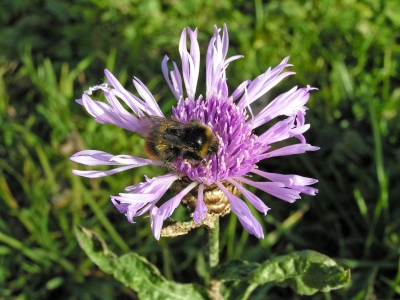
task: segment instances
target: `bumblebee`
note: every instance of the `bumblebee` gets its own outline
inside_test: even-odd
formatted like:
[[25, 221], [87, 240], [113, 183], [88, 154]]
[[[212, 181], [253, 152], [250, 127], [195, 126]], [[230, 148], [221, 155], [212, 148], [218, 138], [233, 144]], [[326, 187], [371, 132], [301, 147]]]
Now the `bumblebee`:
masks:
[[218, 148], [218, 141], [213, 131], [207, 126], [197, 119], [193, 119], [186, 124], [175, 120], [152, 116], [148, 116], [141, 118], [146, 120], [147, 124], [147, 135], [144, 137], [145, 141], [145, 150], [150, 159], [163, 161], [168, 164], [175, 162], [180, 157], [194, 163], [205, 163], [206, 156], [213, 154], [217, 154]]

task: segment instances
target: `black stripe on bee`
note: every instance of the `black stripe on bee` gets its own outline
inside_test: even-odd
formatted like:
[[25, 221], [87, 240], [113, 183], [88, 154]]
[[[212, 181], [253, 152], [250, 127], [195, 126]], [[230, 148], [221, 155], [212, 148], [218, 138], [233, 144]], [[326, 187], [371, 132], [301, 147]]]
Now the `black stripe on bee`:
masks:
[[213, 131], [198, 119], [194, 119], [187, 123], [183, 123], [175, 120], [152, 116], [146, 116], [150, 124], [147, 136], [145, 136], [145, 148], [148, 155], [151, 159], [164, 161], [171, 163], [175, 161], [181, 156], [185, 159], [192, 161], [199, 162], [204, 161], [206, 156], [212, 154], [216, 154], [218, 149], [218, 141]]

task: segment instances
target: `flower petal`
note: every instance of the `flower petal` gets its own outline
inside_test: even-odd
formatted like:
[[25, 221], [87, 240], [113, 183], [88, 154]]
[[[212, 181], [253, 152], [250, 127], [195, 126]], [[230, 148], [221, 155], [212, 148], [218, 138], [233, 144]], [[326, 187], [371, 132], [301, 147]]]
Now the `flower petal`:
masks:
[[128, 130], [135, 131], [135, 124], [130, 124], [125, 121], [125, 119], [120, 117], [117, 113], [113, 111], [111, 106], [101, 102], [93, 100], [87, 95], [83, 93], [81, 101], [88, 113], [92, 115], [98, 123], [103, 124], [112, 124]]
[[280, 156], [284, 156], [304, 153], [307, 151], [316, 151], [320, 149], [321, 148], [314, 146], [309, 145], [311, 144], [293, 144], [295, 145], [291, 145], [263, 154], [258, 156], [258, 159], [261, 160], [268, 158]]
[[174, 71], [171, 71], [171, 75], [172, 83], [169, 77], [169, 73], [167, 63], [169, 59], [167, 55], [165, 55], [163, 60], [162, 63], [162, 71], [165, 79], [176, 99], [179, 101], [180, 98], [183, 97], [183, 92], [182, 85], [181, 76], [178, 69], [177, 69], [176, 65], [174, 65], [175, 67]]
[[172, 184], [173, 182], [179, 178], [177, 174], [175, 173], [169, 173], [164, 175], [152, 178], [151, 179], [146, 176], [146, 182], [143, 182], [126, 188], [124, 189], [132, 194], [154, 193], [157, 193], [162, 196], [169, 188]]
[[190, 101], [194, 101], [198, 77], [199, 73], [200, 61], [200, 54], [199, 45], [197, 39], [197, 29], [193, 31], [189, 28], [188, 30], [190, 39], [190, 54], [187, 50], [186, 45], [186, 30], [183, 30], [180, 41], [179, 46], [179, 51], [181, 56], [182, 64], [182, 72], [186, 89], [187, 91], [188, 98]]
[[109, 153], [103, 151], [95, 150], [85, 150], [76, 153], [70, 157], [72, 161], [86, 165], [94, 166], [103, 165], [140, 165], [140, 166], [152, 164], [153, 165], [160, 165], [163, 163], [147, 159], [141, 158], [128, 155], [119, 155], [115, 156]]
[[[105, 70], [107, 81], [113, 83], [114, 88], [108, 90], [110, 95], [114, 95], [118, 97], [126, 103], [138, 117], [142, 117], [144, 111], [147, 114], [163, 117], [163, 115], [157, 103], [154, 98], [145, 86], [144, 90], [139, 84], [139, 89], [137, 89], [140, 95], [144, 94], [144, 100], [141, 99], [125, 89], [118, 81], [113, 75], [112, 73], [107, 70]], [[107, 93], [104, 93], [109, 103], [114, 107], [115, 103], [116, 102], [112, 102], [112, 99], [109, 99]], [[136, 88], [137, 87], [135, 80], [139, 80], [136, 77], [133, 82]], [[150, 96], [146, 95], [150, 93]], [[143, 86], [143, 84], [139, 81]]]
[[141, 215], [150, 210], [155, 211], [155, 204], [162, 197], [172, 184], [178, 177], [175, 173], [171, 173], [150, 179], [146, 177], [146, 181], [125, 189], [130, 193], [120, 193], [119, 196], [111, 196], [112, 201], [118, 210], [125, 213], [129, 221], [133, 223], [133, 218]]
[[294, 121], [298, 121], [298, 118], [295, 118], [295, 116], [291, 116], [286, 119], [276, 123], [264, 133], [258, 137], [257, 142], [263, 144], [270, 144], [284, 140], [289, 138], [294, 137], [300, 140], [300, 142], [305, 143], [305, 139], [302, 134], [310, 128], [310, 124], [300, 125], [300, 122], [296, 122], [296, 126]]
[[306, 185], [310, 185], [314, 184], [318, 182], [318, 180], [311, 178], [301, 176], [297, 175], [286, 175], [266, 172], [255, 169], [253, 169], [252, 172], [272, 181], [285, 183], [286, 186], [295, 185], [302, 186]]
[[251, 80], [246, 80], [238, 86], [234, 92], [233, 92], [231, 96], [233, 101], [234, 101], [240, 97], [244, 92], [246, 88], [251, 82]]
[[77, 170], [73, 170], [73, 173], [80, 176], [91, 178], [97, 178], [112, 175], [119, 172], [138, 167], [146, 165], [162, 165], [162, 162], [126, 155], [119, 155], [115, 156], [109, 153], [101, 151], [95, 150], [85, 150], [75, 153], [70, 159], [73, 161], [82, 164], [90, 166], [113, 165], [126, 165], [123, 167], [117, 168], [112, 170], [104, 171], [87, 170], [83, 171]]
[[202, 184], [200, 184], [198, 191], [198, 197], [196, 207], [193, 216], [194, 221], [199, 225], [201, 225], [201, 222], [206, 218], [206, 214], [208, 211], [208, 209], [204, 202], [203, 197], [204, 185]]
[[122, 203], [128, 203], [132, 204], [139, 203], [146, 203], [155, 201], [160, 199], [160, 194], [162, 197], [163, 193], [152, 193], [140, 194], [138, 193], [134, 194], [124, 193], [120, 193], [119, 196], [112, 196], [114, 200], [115, 199], [121, 202]]
[[254, 194], [249, 191], [246, 189], [244, 187], [234, 180], [230, 179], [227, 179], [228, 183], [229, 182], [239, 189], [239, 190], [248, 201], [258, 210], [266, 215], [270, 208], [266, 206], [262, 200]]
[[119, 155], [112, 157], [110, 160], [122, 165], [138, 165], [142, 166], [147, 165], [162, 165], [165, 164], [161, 161], [156, 161], [148, 159], [137, 157], [132, 156], [128, 155]]
[[84, 171], [78, 170], [72, 170], [73, 174], [84, 177], [91, 178], [98, 178], [112, 175], [129, 169], [137, 167], [138, 166], [132, 165], [128, 166], [126, 166], [106, 171], [102, 171], [88, 170]]
[[70, 158], [72, 161], [87, 165], [116, 165], [116, 163], [112, 162], [110, 162], [110, 159], [115, 156], [111, 154], [106, 152], [95, 150], [84, 150], [79, 152], [78, 152], [71, 156]]
[[266, 192], [276, 197], [291, 203], [295, 202], [296, 200], [301, 198], [300, 195], [300, 191], [295, 190], [288, 188], [285, 187], [285, 185], [279, 182], [255, 182], [243, 177], [236, 177], [235, 180], [248, 184]]
[[215, 182], [221, 190], [227, 197], [230, 203], [231, 209], [237, 216], [239, 220], [242, 225], [249, 233], [254, 235], [258, 238], [264, 238], [263, 230], [260, 224], [254, 216], [252, 215], [250, 210], [246, 204], [239, 198], [230, 193], [220, 182]]
[[196, 182], [193, 182], [175, 196], [166, 202], [160, 207], [159, 207], [157, 212], [152, 223], [152, 228], [153, 234], [157, 240], [159, 240], [161, 233], [163, 222], [166, 219], [170, 216], [171, 216], [174, 211], [180, 203], [183, 197], [191, 190], [200, 183]]
[[[125, 89], [114, 76], [114, 75], [106, 69], [104, 70], [107, 80], [113, 87], [107, 89], [103, 89], [108, 102], [114, 107], [116, 102], [110, 97], [107, 96], [114, 96], [119, 98], [126, 103], [131, 110], [139, 117], [143, 116], [143, 111], [149, 111], [149, 105], [146, 104], [146, 102]], [[157, 114], [154, 112], [150, 114]]]
[[[137, 118], [146, 115], [152, 115], [160, 117], [164, 117], [164, 116], [153, 96], [144, 84], [139, 79], [135, 78], [133, 82], [137, 90], [144, 100], [137, 97], [123, 88], [123, 87], [113, 75], [112, 73], [105, 69], [105, 74], [107, 78], [107, 84], [98, 85], [91, 88], [82, 95], [82, 99], [78, 99], [77, 102], [85, 107], [88, 112], [93, 116], [98, 123], [105, 124], [112, 124], [131, 131], [135, 132], [144, 137], [147, 133], [142, 130]], [[105, 96], [110, 105], [97, 101], [93, 100], [88, 96], [98, 89], [103, 90]], [[122, 106], [117, 97], [126, 103], [132, 110], [136, 116], [135, 116], [130, 113]]]
[[265, 132], [261, 135], [258, 137], [257, 142], [264, 144], [271, 144], [275, 142], [284, 140], [291, 137], [289, 133], [291, 128], [294, 126], [295, 119], [294, 115], [276, 123]]
[[246, 100], [244, 96], [238, 101], [238, 106], [243, 107], [247, 104], [250, 104], [259, 98], [266, 93], [277, 84], [286, 77], [290, 75], [295, 74], [295, 72], [287, 72], [280, 74], [284, 68], [292, 65], [286, 63], [290, 57], [287, 57], [276, 67], [273, 69], [269, 68], [266, 72], [260, 75], [253, 80], [247, 88], [248, 90], [248, 99]]
[[130, 204], [128, 203], [121, 203], [113, 198], [114, 197], [111, 197], [111, 201], [115, 207], [119, 210], [120, 213], [125, 213], [127, 211]]
[[232, 57], [226, 60], [227, 51], [229, 46], [229, 38], [227, 28], [225, 24], [224, 25], [222, 37], [219, 34], [220, 29], [214, 26], [214, 34], [210, 41], [207, 52], [206, 61], [206, 97], [209, 98], [215, 96], [224, 98], [228, 98], [228, 88], [226, 82], [226, 69], [228, 65], [232, 60], [239, 58], [243, 56], [238, 56]]
[[287, 116], [296, 115], [298, 111], [304, 111], [307, 109], [303, 105], [308, 102], [309, 96], [309, 91], [316, 89], [308, 86], [306, 88], [302, 88], [297, 91], [297, 87], [292, 88], [291, 90], [278, 96], [265, 107], [254, 119], [252, 124], [253, 128], [257, 128], [259, 126], [264, 124], [274, 118], [278, 116], [285, 115]]
[[317, 194], [318, 190], [314, 188], [307, 186], [314, 184], [318, 182], [318, 180], [311, 178], [301, 176], [297, 175], [287, 175], [272, 173], [264, 172], [253, 168], [252, 172], [272, 181], [277, 182], [283, 183], [287, 187], [301, 192], [313, 196]]
[[134, 77], [133, 82], [137, 91], [147, 104], [145, 110], [144, 108], [144, 112], [148, 115], [154, 115], [160, 117], [165, 117], [160, 108], [157, 102], [154, 97], [151, 93], [147, 88], [138, 78]]

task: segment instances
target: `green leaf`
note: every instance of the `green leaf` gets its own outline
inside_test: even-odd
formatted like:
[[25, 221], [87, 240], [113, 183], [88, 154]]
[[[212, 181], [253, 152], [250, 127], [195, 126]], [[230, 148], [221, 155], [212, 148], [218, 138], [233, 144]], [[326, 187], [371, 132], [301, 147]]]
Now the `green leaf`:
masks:
[[75, 226], [75, 234], [80, 246], [88, 256], [100, 269], [106, 273], [112, 274], [116, 279], [137, 292], [139, 299], [204, 299], [207, 294], [206, 290], [200, 286], [192, 284], [181, 284], [166, 280], [160, 273], [158, 269], [144, 258], [132, 252], [118, 257], [108, 249], [104, 241], [95, 233], [87, 229], [80, 226]]
[[216, 274], [216, 278], [220, 280], [230, 281], [241, 280], [250, 281], [252, 272], [256, 270], [261, 266], [257, 263], [252, 263], [242, 260], [236, 259], [226, 263], [220, 265]]
[[297, 252], [286, 255], [277, 257], [263, 264], [257, 269], [252, 272], [250, 281], [260, 284], [264, 284], [268, 282], [273, 282], [278, 285], [284, 287], [288, 286], [295, 290], [299, 295], [312, 295], [318, 291], [327, 292], [333, 289], [337, 289], [343, 287], [349, 283], [350, 277], [350, 270], [345, 270], [341, 267], [332, 259], [324, 255], [314, 251], [308, 250]]
[[234, 260], [220, 266], [217, 272], [217, 278], [221, 280], [230, 281], [242, 280], [261, 285], [270, 282], [276, 285], [284, 287], [288, 286], [295, 290], [299, 295], [311, 295], [319, 291], [326, 292], [331, 290], [340, 288], [348, 284], [350, 279], [350, 270], [345, 270], [341, 267], [337, 265], [335, 261], [324, 255], [314, 251], [307, 250], [305, 251], [295, 252], [288, 255], [280, 256], [262, 264], [254, 263], [238, 260]]

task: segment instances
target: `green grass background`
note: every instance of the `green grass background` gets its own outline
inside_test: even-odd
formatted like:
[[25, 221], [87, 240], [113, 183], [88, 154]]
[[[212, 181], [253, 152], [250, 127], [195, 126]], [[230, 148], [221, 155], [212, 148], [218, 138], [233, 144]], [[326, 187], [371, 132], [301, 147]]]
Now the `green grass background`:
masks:
[[[269, 93], [268, 100], [296, 85], [303, 86], [309, 84], [320, 89], [311, 93], [307, 118], [312, 127], [306, 134], [308, 142], [321, 147], [320, 151], [297, 156], [267, 160], [259, 167], [267, 171], [308, 176], [318, 179], [319, 195], [304, 198], [292, 205], [263, 193], [256, 192], [272, 209], [266, 217], [252, 209], [264, 228], [265, 239], [259, 240], [247, 233], [232, 213], [221, 220], [221, 261], [237, 258], [258, 262], [297, 250], [312, 249], [330, 256], [353, 271], [351, 285], [343, 289], [307, 297], [296, 296], [291, 290], [266, 285], [255, 290], [250, 299], [400, 299], [399, 253], [400, 249], [400, 124], [399, 120], [400, 96], [400, 5], [397, 0], [245, 1], [110, 0], [60, 1], [0, 0], [0, 299], [135, 299], [135, 295], [91, 263], [77, 244], [73, 232], [73, 224], [80, 224], [99, 233], [117, 254], [135, 251], [157, 265], [166, 277], [181, 282], [203, 282], [207, 230], [198, 229], [185, 236], [157, 241], [152, 237], [148, 218], [139, 218], [133, 226], [110, 204], [109, 195], [121, 192], [125, 186], [141, 182], [144, 175], [155, 176], [165, 173], [161, 168], [139, 168], [101, 179], [85, 179], [72, 174], [71, 169], [80, 167], [69, 160], [71, 154], [84, 149], [97, 149], [116, 154], [143, 155], [143, 141], [131, 133], [110, 125], [99, 125], [74, 100], [92, 85], [104, 82], [103, 68], [109, 68], [128, 89], [133, 90], [132, 77], [137, 76], [150, 88], [167, 116], [175, 102], [161, 73], [161, 59], [166, 54], [174, 61], [179, 61], [178, 42], [183, 27], [199, 28], [199, 41], [203, 58], [198, 93], [205, 94], [204, 73], [205, 52], [215, 24], [228, 26], [231, 44], [228, 56], [242, 54], [244, 58], [230, 65], [228, 72], [230, 91], [245, 79], [252, 79], [290, 54], [296, 75], [287, 78]], [[180, 208], [173, 216], [184, 219], [186, 211]]]

